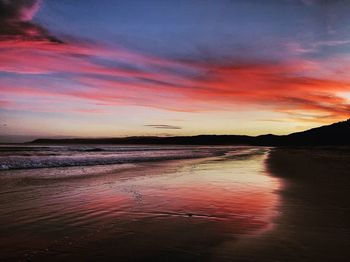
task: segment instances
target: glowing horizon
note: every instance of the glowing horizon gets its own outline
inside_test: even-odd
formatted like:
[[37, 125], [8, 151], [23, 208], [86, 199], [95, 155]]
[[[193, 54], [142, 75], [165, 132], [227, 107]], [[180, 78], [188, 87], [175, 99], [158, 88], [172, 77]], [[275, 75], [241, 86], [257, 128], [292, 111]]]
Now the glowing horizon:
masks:
[[232, 134], [257, 135], [269, 133], [286, 134], [350, 118], [350, 76], [346, 73], [350, 65], [350, 34], [346, 24], [350, 4], [330, 3], [314, 0], [271, 1], [268, 5], [257, 1], [224, 1], [202, 2], [180, 1], [176, 4], [170, 1], [147, 1], [131, 5], [123, 1], [106, 1], [102, 4], [92, 1], [70, 3], [54, 0], [36, 0], [11, 2], [0, 0], [2, 29], [0, 29], [0, 141], [19, 141], [42, 137], [108, 137], [142, 135], [161, 135]]

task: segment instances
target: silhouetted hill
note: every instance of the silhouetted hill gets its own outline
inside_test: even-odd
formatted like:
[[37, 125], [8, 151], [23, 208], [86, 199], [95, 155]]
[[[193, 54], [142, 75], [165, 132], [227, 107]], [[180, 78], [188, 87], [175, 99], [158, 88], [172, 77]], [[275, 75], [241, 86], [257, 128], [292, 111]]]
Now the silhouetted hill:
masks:
[[300, 145], [350, 145], [350, 119], [342, 122], [335, 123], [330, 125], [311, 129], [306, 131], [295, 133], [289, 134], [291, 135], [286, 136], [283, 142], [287, 144]]
[[38, 139], [31, 142], [37, 144], [151, 144], [194, 145], [253, 145], [276, 146], [306, 146], [329, 145], [350, 145], [350, 119], [345, 121], [300, 132], [294, 133], [288, 135], [280, 136], [270, 134], [253, 137], [254, 136], [230, 135], [209, 135], [187, 136], [165, 137], [157, 137], [145, 136], [137, 137], [115, 138], [97, 138], [91, 139], [85, 138], [63, 139]]
[[248, 136], [232, 135], [200, 135], [196, 136], [186, 136], [164, 137], [160, 137], [144, 136], [136, 137], [114, 138], [95, 138], [91, 139], [85, 138], [61, 139], [38, 139], [31, 142], [31, 143], [42, 144], [162, 144], [185, 145], [226, 145], [235, 144], [233, 145], [242, 144], [251, 144], [253, 141], [253, 137]]
[[340, 145], [350, 145], [350, 119], [346, 120], [347, 121], [340, 122], [325, 126], [323, 126], [300, 132], [293, 133], [288, 135], [281, 136], [271, 135], [264, 135], [256, 137], [255, 144], [259, 145], [294, 146], [311, 146]]

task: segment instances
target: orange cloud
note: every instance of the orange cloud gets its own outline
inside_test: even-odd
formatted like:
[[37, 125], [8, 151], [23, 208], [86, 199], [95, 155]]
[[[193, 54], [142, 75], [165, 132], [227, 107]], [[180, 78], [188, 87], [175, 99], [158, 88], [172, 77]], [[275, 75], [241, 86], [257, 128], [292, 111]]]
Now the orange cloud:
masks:
[[[327, 61], [310, 61], [304, 60], [279, 62], [263, 61], [256, 62], [248, 61], [223, 61], [222, 63], [185, 61], [154, 57], [122, 49], [110, 48], [96, 45], [75, 43], [67, 44], [40, 40], [19, 41], [0, 41], [0, 71], [9, 74], [16, 74], [22, 77], [18, 80], [13, 76], [4, 76], [0, 84], [0, 91], [12, 98], [11, 105], [30, 96], [40, 97], [63, 98], [75, 105], [79, 112], [106, 112], [102, 109], [86, 109], [91, 103], [103, 107], [111, 107], [121, 105], [138, 105], [176, 111], [195, 112], [214, 110], [235, 110], [239, 108], [262, 108], [268, 110], [282, 112], [297, 116], [301, 110], [317, 117], [327, 117], [331, 119], [345, 118], [350, 116], [350, 110], [347, 100], [336, 94], [350, 90], [349, 82], [339, 79], [335, 76], [322, 74], [322, 69], [327, 66]], [[47, 105], [43, 102], [41, 110], [46, 111]], [[49, 78], [54, 75], [57, 81], [53, 83]], [[42, 79], [32, 78], [38, 74]], [[350, 65], [343, 64], [344, 69]]]

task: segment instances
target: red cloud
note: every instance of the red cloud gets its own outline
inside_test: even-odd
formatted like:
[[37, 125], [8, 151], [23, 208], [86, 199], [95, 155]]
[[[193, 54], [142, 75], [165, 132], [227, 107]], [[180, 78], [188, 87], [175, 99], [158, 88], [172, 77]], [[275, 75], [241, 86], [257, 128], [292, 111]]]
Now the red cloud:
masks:
[[[21, 74], [23, 80], [14, 80], [0, 83], [1, 93], [23, 98], [30, 96], [58, 98], [63, 97], [75, 103], [91, 103], [111, 106], [118, 105], [138, 105], [180, 111], [234, 110], [240, 107], [264, 108], [264, 109], [297, 114], [301, 110], [317, 115], [321, 115], [336, 119], [350, 117], [350, 109], [346, 100], [338, 96], [339, 92], [350, 91], [348, 82], [329, 75], [322, 77], [321, 69], [326, 65], [328, 61], [297, 61], [273, 62], [229, 61], [221, 64], [208, 62], [204, 63], [166, 59], [144, 55], [120, 49], [111, 49], [95, 45], [71, 44], [61, 44], [44, 41], [0, 41], [0, 72]], [[58, 73], [66, 74], [60, 78], [65, 81], [52, 83], [46, 78]], [[95, 108], [90, 110], [80, 107], [82, 112], [100, 112]], [[42, 81], [29, 76], [43, 74]], [[108, 63], [99, 63], [95, 60], [103, 58]], [[45, 112], [45, 106], [41, 109]]]

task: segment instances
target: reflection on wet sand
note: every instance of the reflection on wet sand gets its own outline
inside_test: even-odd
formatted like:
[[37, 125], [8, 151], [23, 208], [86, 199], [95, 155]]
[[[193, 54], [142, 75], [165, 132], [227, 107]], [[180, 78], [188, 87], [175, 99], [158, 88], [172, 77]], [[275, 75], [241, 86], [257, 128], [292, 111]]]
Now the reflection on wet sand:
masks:
[[[247, 236], [257, 237], [273, 226], [279, 204], [280, 179], [271, 176], [267, 173], [264, 163], [268, 149], [259, 149], [253, 148], [245, 154], [195, 160], [173, 161], [143, 164], [114, 172], [103, 166], [103, 172], [96, 167], [90, 167], [90, 172], [98, 170], [104, 174], [71, 179], [37, 179], [36, 172], [43, 172], [39, 170], [27, 170], [28, 174], [16, 176], [16, 172], [2, 176], [0, 226], [2, 231], [0, 248], [5, 259], [18, 259], [43, 260], [53, 255], [50, 259], [62, 260], [111, 258], [129, 260], [145, 260], [145, 259], [174, 261], [185, 260], [214, 260], [231, 256], [232, 252], [214, 252], [229, 243], [237, 241]], [[71, 168], [64, 168], [59, 172], [70, 172]], [[54, 169], [47, 169], [45, 172], [54, 172]]]

